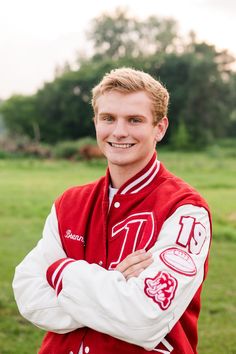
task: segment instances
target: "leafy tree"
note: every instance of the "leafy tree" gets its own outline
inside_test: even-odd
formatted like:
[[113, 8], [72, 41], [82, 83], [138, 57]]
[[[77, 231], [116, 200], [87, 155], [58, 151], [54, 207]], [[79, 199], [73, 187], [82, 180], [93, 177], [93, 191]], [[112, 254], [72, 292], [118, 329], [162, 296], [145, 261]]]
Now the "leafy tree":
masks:
[[116, 59], [120, 57], [124, 57], [134, 52], [135, 46], [135, 42], [138, 40], [137, 35], [136, 27], [136, 23], [135, 19], [128, 17], [126, 11], [118, 8], [113, 15], [102, 14], [100, 17], [96, 18], [92, 21], [91, 29], [88, 33], [88, 39], [94, 43], [95, 55], [96, 58], [106, 57], [109, 58]]
[[103, 60], [100, 64], [95, 62], [87, 62], [82, 65], [78, 71], [73, 71], [67, 72], [50, 83], [45, 84], [43, 88], [39, 90], [36, 96], [36, 103], [37, 115], [41, 133], [42, 141], [54, 143], [61, 140], [76, 139], [87, 136], [94, 136], [95, 132], [92, 118], [93, 114], [92, 107], [90, 103], [91, 97], [91, 90], [106, 72], [111, 69], [111, 64]]
[[139, 32], [139, 40], [138, 45], [140, 49], [141, 54], [144, 56], [150, 55], [158, 53], [167, 53], [176, 52], [178, 43], [180, 40], [178, 33], [178, 28], [177, 23], [174, 19], [170, 18], [165, 19], [154, 16], [149, 16], [146, 20], [141, 22], [137, 22], [137, 28]]
[[140, 21], [135, 18], [129, 16], [126, 10], [119, 7], [113, 14], [103, 14], [92, 21], [90, 30], [87, 34], [88, 38], [93, 44], [95, 53], [93, 58], [97, 59], [108, 58], [117, 59], [125, 57], [137, 57], [142, 56], [146, 57], [157, 52], [167, 53], [175, 50], [179, 37], [177, 33], [177, 24], [175, 20], [171, 19], [161, 19], [152, 15], [144, 21]]
[[175, 148], [179, 150], [183, 150], [188, 148], [190, 146], [190, 142], [189, 135], [186, 125], [183, 120], [180, 120], [180, 121], [177, 127], [174, 131], [171, 138], [171, 145]]
[[89, 107], [87, 94], [85, 93], [78, 76], [71, 72], [63, 75], [62, 77], [57, 78], [54, 82], [46, 84], [42, 89], [38, 91], [36, 98], [36, 104], [38, 119], [40, 126], [42, 140], [44, 141], [53, 143], [62, 140], [75, 139], [88, 133], [89, 128], [87, 123], [91, 116], [91, 112], [89, 115]]
[[2, 103], [0, 109], [4, 119], [4, 122], [8, 131], [13, 135], [26, 135], [33, 139], [38, 141], [40, 138], [40, 131], [36, 117], [35, 102], [35, 96], [27, 96], [15, 95], [10, 98]]
[[228, 124], [227, 135], [230, 137], [236, 137], [236, 104], [235, 106], [236, 98], [236, 72], [232, 72], [230, 76], [230, 92], [228, 96], [229, 104], [230, 108], [231, 106], [230, 113]]
[[213, 46], [209, 46], [205, 43], [197, 45], [189, 51], [179, 54], [174, 53], [165, 57], [165, 61], [159, 70], [159, 75], [166, 84], [171, 94], [171, 101], [169, 113], [170, 119], [172, 123], [169, 130], [170, 137], [178, 125], [180, 120], [183, 120], [187, 128], [191, 145], [198, 147], [203, 147], [211, 142], [214, 138], [227, 136], [227, 129], [231, 108], [229, 104], [230, 88], [230, 80], [227, 69], [219, 60], [219, 55]]

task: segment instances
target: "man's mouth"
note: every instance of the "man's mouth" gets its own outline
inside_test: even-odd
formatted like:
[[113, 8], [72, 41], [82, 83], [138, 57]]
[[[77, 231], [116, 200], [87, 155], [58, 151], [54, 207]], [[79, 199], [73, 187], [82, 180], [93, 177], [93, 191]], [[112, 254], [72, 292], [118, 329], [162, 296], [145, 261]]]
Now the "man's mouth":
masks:
[[115, 148], [119, 148], [126, 149], [131, 147], [135, 145], [136, 144], [122, 143], [116, 143], [108, 142], [110, 146], [114, 147]]

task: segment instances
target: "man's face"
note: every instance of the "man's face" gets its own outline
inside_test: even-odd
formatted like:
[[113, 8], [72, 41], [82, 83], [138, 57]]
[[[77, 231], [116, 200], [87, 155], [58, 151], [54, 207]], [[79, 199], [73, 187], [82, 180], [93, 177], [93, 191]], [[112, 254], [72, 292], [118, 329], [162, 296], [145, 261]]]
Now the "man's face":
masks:
[[109, 167], [118, 166], [132, 169], [135, 173], [145, 166], [151, 158], [155, 150], [156, 141], [161, 139], [163, 135], [163, 129], [166, 130], [167, 126], [164, 128], [162, 123], [158, 123], [155, 127], [153, 124], [153, 116], [151, 110], [151, 101], [145, 92], [141, 91], [133, 93], [125, 94], [115, 91], [111, 91], [100, 96], [97, 101], [97, 112], [95, 118], [95, 126], [98, 144], [108, 161]]

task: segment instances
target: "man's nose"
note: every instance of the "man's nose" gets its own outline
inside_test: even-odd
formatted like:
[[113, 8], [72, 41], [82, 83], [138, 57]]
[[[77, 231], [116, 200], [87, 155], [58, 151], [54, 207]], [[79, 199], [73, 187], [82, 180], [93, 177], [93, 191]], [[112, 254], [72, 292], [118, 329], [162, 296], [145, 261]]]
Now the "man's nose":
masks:
[[114, 137], [118, 138], [122, 138], [127, 136], [128, 134], [127, 125], [125, 120], [121, 119], [117, 119], [116, 123], [114, 127], [113, 134]]

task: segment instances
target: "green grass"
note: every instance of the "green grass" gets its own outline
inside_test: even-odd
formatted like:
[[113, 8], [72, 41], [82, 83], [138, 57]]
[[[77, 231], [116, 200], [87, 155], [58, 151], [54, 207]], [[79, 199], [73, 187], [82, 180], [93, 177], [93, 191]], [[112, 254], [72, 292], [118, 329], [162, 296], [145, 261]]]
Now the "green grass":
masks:
[[[29, 354], [36, 353], [42, 339], [44, 332], [25, 321], [18, 313], [14, 300], [11, 288], [11, 283], [15, 267], [20, 261], [32, 248], [40, 238], [45, 219], [55, 198], [67, 188], [73, 185], [81, 184], [91, 181], [104, 174], [105, 168], [105, 162], [89, 162], [45, 161], [26, 159], [10, 160], [0, 160], [0, 238], [1, 242], [0, 255], [0, 277], [1, 281], [0, 302], [0, 354]], [[217, 154], [189, 153], [175, 153], [167, 152], [161, 149], [159, 156], [170, 170], [197, 188], [208, 201], [213, 213], [214, 235], [210, 258], [210, 268], [208, 277], [205, 283], [202, 298], [203, 305], [199, 325], [199, 354], [231, 354], [236, 353], [236, 338], [235, 334], [236, 322], [236, 282], [234, 278], [234, 270], [236, 266], [236, 184], [235, 180], [236, 172], [236, 166], [235, 157], [224, 156], [219, 159]]]

